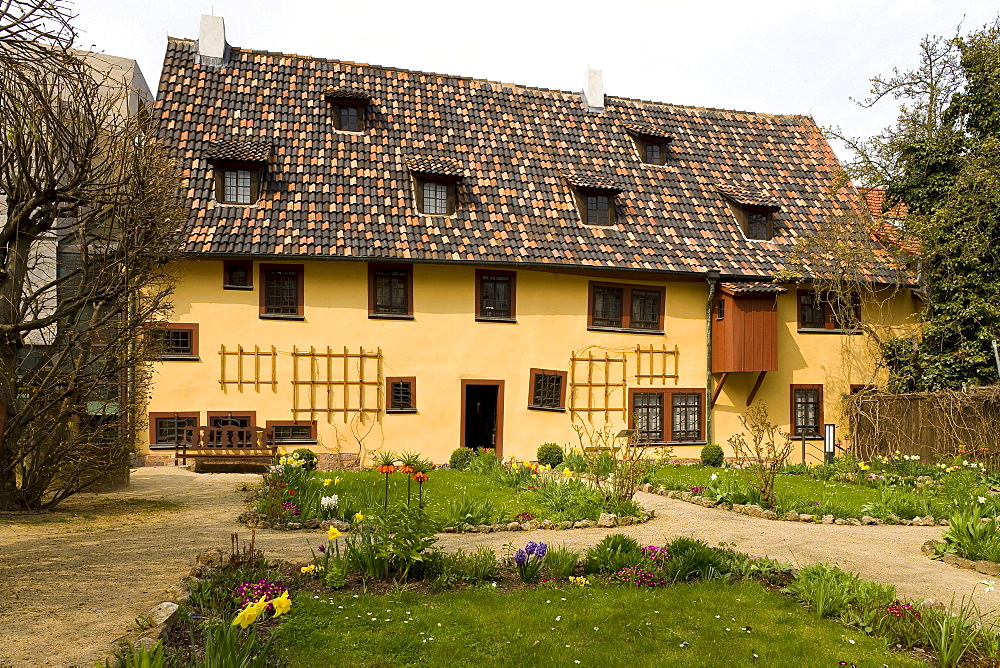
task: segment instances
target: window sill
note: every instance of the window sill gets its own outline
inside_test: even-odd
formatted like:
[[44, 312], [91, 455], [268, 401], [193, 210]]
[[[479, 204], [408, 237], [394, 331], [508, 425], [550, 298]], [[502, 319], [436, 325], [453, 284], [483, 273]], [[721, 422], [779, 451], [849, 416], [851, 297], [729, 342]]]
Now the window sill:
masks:
[[254, 289], [253, 286], [247, 286], [227, 285], [223, 285], [223, 290], [234, 290], [251, 291]]
[[527, 407], [529, 410], [533, 410], [546, 412], [561, 413], [565, 412], [565, 407], [548, 407], [532, 405], [529, 404]]
[[273, 320], [305, 321], [305, 317], [302, 315], [280, 314], [259, 314], [259, 319]]
[[476, 322], [517, 324], [517, 320], [515, 318], [497, 317], [488, 317], [480, 316], [475, 318]]
[[830, 334], [853, 335], [859, 335], [864, 333], [860, 330], [831, 329], [821, 328], [798, 328], [797, 333], [818, 334]]
[[305, 440], [274, 440], [275, 445], [315, 445], [319, 442], [315, 439], [309, 439]]
[[670, 446], [702, 446], [707, 445], [707, 441], [701, 440], [697, 440], [695, 441], [671, 441], [663, 443], [663, 445]]
[[386, 414], [416, 414], [418, 409], [413, 408], [407, 409], [386, 409]]
[[162, 355], [159, 360], [163, 362], [172, 361], [185, 361], [194, 362], [201, 361], [199, 356], [195, 355]]
[[623, 328], [603, 327], [595, 326], [589, 326], [587, 330], [592, 331], [619, 333], [640, 334], [657, 335], [661, 336], [665, 334], [664, 330], [653, 330], [645, 329]]
[[150, 444], [149, 446], [150, 450], [158, 450], [162, 451], [167, 450], [172, 451], [176, 449], [175, 444]]
[[[804, 440], [809, 441], [824, 441], [825, 437], [821, 435], [819, 436], [805, 436]], [[804, 437], [798, 435], [788, 437], [793, 441], [801, 441]]]
[[371, 313], [367, 316], [371, 319], [398, 320], [414, 320], [414, 316], [411, 314], [393, 314]]

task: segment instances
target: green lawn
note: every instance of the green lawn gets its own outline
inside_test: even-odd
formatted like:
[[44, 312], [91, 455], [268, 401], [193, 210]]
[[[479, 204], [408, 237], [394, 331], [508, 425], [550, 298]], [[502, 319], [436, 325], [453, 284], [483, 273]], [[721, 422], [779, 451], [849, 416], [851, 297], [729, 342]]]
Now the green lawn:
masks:
[[[778, 504], [776, 511], [780, 514], [793, 510], [801, 514], [830, 515], [840, 518], [873, 516], [887, 521], [893, 513], [902, 520], [931, 515], [940, 520], [949, 517], [954, 507], [951, 499], [937, 494], [921, 492], [906, 484], [886, 484], [876, 487], [813, 478], [799, 474], [780, 474], [776, 480], [775, 488]], [[652, 484], [672, 489], [686, 491], [695, 486], [708, 488], [702, 494], [714, 499], [719, 492], [736, 491], [724, 497], [730, 503], [755, 503], [754, 499], [740, 498], [749, 491], [742, 481], [742, 473], [736, 470], [696, 466], [668, 466], [658, 470], [651, 479]], [[975, 496], [970, 489], [967, 494]], [[713, 474], [717, 479], [711, 480]]]
[[633, 666], [726, 666], [752, 664], [767, 666], [837, 666], [840, 661], [865, 666], [901, 666], [922, 665], [903, 655], [886, 652], [885, 643], [828, 620], [817, 621], [794, 601], [748, 581], [729, 583], [715, 581], [655, 589], [602, 586], [527, 589], [508, 592], [478, 588], [427, 595], [405, 591], [393, 596], [335, 593], [318, 596], [301, 592], [276, 637], [279, 656], [291, 666], [342, 665], [388, 666], [421, 664], [439, 666], [479, 665], [496, 666], [607, 666], [629, 664]]

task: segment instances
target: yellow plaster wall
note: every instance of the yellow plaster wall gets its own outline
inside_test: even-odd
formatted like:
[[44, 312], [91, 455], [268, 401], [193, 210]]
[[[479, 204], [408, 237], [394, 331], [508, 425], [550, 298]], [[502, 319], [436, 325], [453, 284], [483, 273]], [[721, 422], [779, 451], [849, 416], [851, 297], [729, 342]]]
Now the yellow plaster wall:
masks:
[[[593, 345], [595, 351], [664, 344], [679, 347], [679, 379], [666, 387], [705, 388], [706, 376], [705, 282], [694, 281], [632, 281], [615, 278], [614, 282], [666, 286], [665, 336], [587, 331], [588, 281], [610, 279], [532, 270], [518, 270], [516, 286], [516, 324], [475, 322], [474, 314], [474, 266], [414, 265], [414, 320], [406, 321], [369, 319], [367, 266], [364, 262], [304, 261], [305, 321], [260, 320], [257, 267], [254, 291], [222, 290], [222, 261], [192, 260], [181, 263], [172, 322], [199, 323], [199, 362], [157, 362], [149, 412], [199, 412], [204, 426], [208, 411], [256, 411], [257, 422], [292, 419], [291, 352], [293, 348], [382, 349], [385, 376], [416, 376], [417, 414], [384, 415], [364, 440], [367, 449], [416, 450], [440, 464], [460, 442], [462, 379], [504, 380], [503, 455], [534, 459], [537, 445], [549, 441], [567, 445], [578, 442], [568, 413], [527, 410], [530, 368], [568, 370], [570, 354]], [[872, 382], [862, 363], [842, 352], [843, 344], [856, 347], [863, 337], [821, 334], [800, 334], [795, 331], [795, 298], [793, 290], [779, 298], [779, 371], [769, 373], [758, 395], [772, 407], [772, 418], [788, 427], [789, 383], [823, 383], [828, 422], [848, 384]], [[228, 348], [278, 347], [278, 388], [220, 386], [220, 346]], [[732, 374], [715, 409], [714, 442], [723, 443], [739, 426], [738, 415], [756, 374]], [[318, 451], [356, 451], [342, 414], [330, 417], [318, 415]], [[911, 305], [894, 302], [892, 316], [902, 322]], [[701, 446], [675, 447], [677, 456], [697, 456]], [[612, 420], [615, 429], [625, 426], [619, 414]]]

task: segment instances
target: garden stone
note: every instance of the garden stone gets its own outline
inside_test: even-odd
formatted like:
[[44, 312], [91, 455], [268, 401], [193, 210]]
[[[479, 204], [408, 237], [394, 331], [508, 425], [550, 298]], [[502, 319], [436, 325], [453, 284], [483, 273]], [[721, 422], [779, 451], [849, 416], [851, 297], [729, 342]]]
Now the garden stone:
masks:
[[815, 522], [815, 515], [807, 514], [800, 514], [798, 517], [799, 521], [804, 522]]
[[156, 639], [165, 639], [168, 635], [170, 631], [179, 619], [179, 607], [177, 603], [169, 602], [163, 602], [150, 610], [146, 617], [150, 624], [150, 628], [143, 635], [146, 637]]
[[456, 531], [456, 527], [452, 526], [446, 526], [441, 529], [442, 534], [443, 533], [455, 533]]
[[542, 520], [540, 524], [540, 528], [550, 530], [554, 528], [554, 524], [551, 520], [545, 519], [546, 520]]
[[990, 561], [981, 560], [975, 562], [975, 570], [982, 574], [995, 577], [1000, 576], [1000, 564]]
[[187, 577], [183, 577], [169, 590], [172, 600], [180, 604], [187, 603], [190, 599], [190, 593], [191, 579]]
[[681, 494], [679, 491], [675, 490], [665, 491], [665, 495], [669, 498], [673, 499], [677, 499], [681, 498]]
[[862, 525], [875, 525], [879, 522], [877, 519], [868, 515], [863, 515], [860, 520]]
[[151, 652], [158, 639], [150, 637], [141, 637], [134, 642], [133, 647], [138, 652], [146, 651], [147, 652]]
[[303, 524], [300, 522], [289, 522], [287, 525], [287, 529], [292, 530], [298, 530], [303, 528]]
[[681, 492], [681, 499], [685, 501], [691, 501], [691, 500], [694, 495], [690, 492], [686, 492]]
[[304, 527], [308, 529], [316, 529], [320, 527], [321, 521], [317, 518], [309, 518], [303, 522]]
[[717, 502], [712, 499], [705, 497], [699, 497], [698, 504], [704, 507], [709, 508], [714, 508]]
[[936, 541], [928, 540], [921, 547], [921, 551], [923, 554], [930, 555], [934, 554], [936, 551]]
[[519, 522], [512, 522], [507, 525], [507, 529], [510, 531], [521, 531], [523, 527]]
[[730, 505], [723, 501], [721, 501], [715, 506], [718, 508], [724, 510], [728, 510], [730, 509]]
[[759, 514], [763, 519], [772, 520], [777, 520], [777, 514], [770, 510], [764, 510]]
[[610, 528], [616, 526], [616, 516], [612, 514], [605, 513], [601, 513], [597, 522], [597, 527], [603, 527]]
[[639, 486], [640, 491], [647, 493], [648, 493], [652, 490], [652, 486], [649, 482]]
[[790, 510], [785, 514], [784, 519], [787, 521], [799, 521], [800, 517], [798, 513], [794, 510]]
[[656, 489], [656, 494], [661, 495], [663, 495], [667, 493], [667, 492], [666, 488], [662, 486], [658, 486]]
[[914, 521], [910, 520], [900, 520], [900, 524], [904, 525], [905, 526], [912, 526]]
[[929, 516], [924, 517], [923, 522], [923, 526], [936, 526], [937, 522], [933, 516]]
[[942, 519], [938, 524], [945, 527], [950, 526], [949, 520], [947, 519]]
[[582, 528], [586, 528], [584, 522], [582, 521], [578, 521], [574, 523], [573, 528], [578, 528], [576, 529]]
[[271, 529], [272, 527], [271, 523], [267, 521], [263, 521], [258, 525], [263, 529]]
[[524, 530], [528, 531], [532, 531], [536, 530], [540, 528], [540, 523], [536, 520], [529, 520], [528, 522], [523, 524]]
[[459, 531], [464, 533], [465, 532], [474, 532], [474, 526], [468, 523], [463, 523], [463, 524], [459, 526]]
[[480, 533], [488, 533], [492, 532], [492, 527], [491, 525], [481, 524], [483, 525], [478, 525], [477, 530]]
[[848, 518], [846, 521], [848, 525], [853, 526], [861, 526], [862, 522], [856, 518]]
[[626, 516], [616, 517], [616, 522], [617, 526], [627, 526], [631, 525], [636, 518]]
[[834, 524], [837, 525], [846, 525], [848, 524], [847, 520], [846, 520], [842, 518], [838, 518], [834, 520]]
[[745, 506], [741, 504], [733, 504], [732, 509], [733, 512], [741, 513], [745, 512]]
[[754, 505], [747, 505], [746, 508], [746, 513], [753, 517], [760, 517], [764, 510], [760, 506]]
[[222, 565], [223, 557], [222, 551], [218, 549], [214, 549], [205, 551], [197, 555], [195, 563], [198, 565], [213, 567], [217, 567]]
[[834, 516], [832, 515], [824, 515], [821, 520], [823, 524], [834, 524], [835, 520]]
[[561, 522], [560, 522], [558, 526], [558, 528], [563, 529], [570, 529], [574, 527], [574, 525], [573, 521], [565, 520]]
[[889, 519], [892, 523], [897, 524], [903, 523], [902, 522], [901, 518], [900, 518], [894, 514], [890, 514]]
[[492, 531], [495, 532], [506, 531], [507, 529], [507, 525], [505, 524], [496, 524], [492, 525]]

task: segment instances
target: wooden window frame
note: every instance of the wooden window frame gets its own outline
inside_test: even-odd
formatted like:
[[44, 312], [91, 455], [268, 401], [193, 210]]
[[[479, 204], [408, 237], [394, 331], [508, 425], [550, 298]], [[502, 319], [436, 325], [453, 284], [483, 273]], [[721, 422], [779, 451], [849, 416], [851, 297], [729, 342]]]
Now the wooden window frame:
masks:
[[191, 354], [160, 354], [159, 361], [200, 361], [199, 350], [199, 323], [156, 323], [152, 328], [151, 335], [155, 336], [155, 332], [166, 330], [189, 330], [191, 333]]
[[726, 300], [720, 297], [716, 299], [715, 320], [718, 321], [725, 321], [725, 308]]
[[248, 427], [256, 427], [256, 411], [236, 410], [231, 411], [208, 411], [206, 415], [206, 421], [205, 426], [211, 427], [212, 418], [217, 417], [227, 418], [231, 416], [232, 418], [249, 417], [249, 423]]
[[[650, 443], [654, 445], [706, 445], [706, 422], [708, 407], [706, 403], [706, 388], [674, 388], [638, 387], [628, 389], [628, 408], [629, 416], [628, 425], [630, 429], [636, 429], [634, 407], [634, 395], [638, 393], [658, 394], [662, 395], [663, 408], [661, 440]], [[700, 403], [699, 436], [698, 440], [682, 441], [672, 441], [673, 415], [673, 394], [698, 394]], [[671, 440], [666, 439], [669, 434]]]
[[195, 429], [200, 428], [200, 413], [188, 411], [164, 412], [151, 412], [148, 414], [149, 426], [149, 447], [152, 449], [175, 449], [176, 443], [158, 443], [157, 438], [157, 420], [162, 419], [167, 419], [182, 418], [195, 420]]
[[818, 393], [818, 401], [816, 435], [805, 435], [806, 440], [820, 440], [824, 438], [824, 396], [822, 384], [790, 384], [790, 414], [789, 418], [790, 432], [791, 438], [803, 438], [799, 433], [799, 426], [796, 422], [795, 399], [795, 392], [798, 390], [816, 390]]
[[494, 447], [497, 458], [502, 460], [503, 452], [503, 441], [505, 380], [471, 379], [461, 379], [460, 384], [461, 419], [460, 424], [460, 447], [469, 447], [466, 443], [466, 413], [467, 409], [466, 402], [467, 387], [471, 385], [475, 386], [482, 385], [497, 387], [496, 428]]
[[[528, 409], [532, 410], [552, 412], [565, 412], [565, 408], [568, 377], [568, 372], [548, 369], [531, 368], [529, 372], [528, 405]], [[553, 407], [537, 405], [535, 403], [535, 391], [536, 377], [539, 375], [544, 375], [557, 376], [561, 378], [560, 391], [558, 405]]]
[[[666, 164], [670, 143], [669, 141], [646, 135], [634, 137], [641, 162], [645, 164], [657, 166], [662, 166]], [[658, 146], [660, 151], [660, 161], [654, 162], [649, 159], [649, 146], [653, 145]]]
[[[796, 297], [797, 330], [802, 333], [859, 334], [863, 332], [859, 329], [846, 329], [837, 325], [833, 306], [829, 301], [828, 295], [809, 289], [797, 289]], [[802, 318], [802, 298], [809, 295], [815, 296], [824, 312], [824, 326], [821, 328], [805, 325]], [[854, 302], [855, 315], [858, 321], [861, 322], [861, 303], [858, 295], [854, 294], [851, 297]]]
[[[604, 189], [576, 187], [574, 190], [574, 194], [580, 219], [586, 225], [598, 227], [611, 227], [615, 225], [617, 221], [617, 200], [618, 192]], [[608, 222], [593, 222], [589, 220], [587, 201], [587, 196], [599, 196], [608, 198], [608, 208], [609, 218]]]
[[[259, 267], [259, 318], [270, 320], [295, 320], [300, 321], [304, 320], [304, 264], [283, 264], [261, 263]], [[296, 314], [285, 314], [267, 313], [267, 275], [268, 271], [297, 271], [297, 281]]]
[[[623, 332], [644, 334], [663, 335], [664, 331], [665, 308], [666, 288], [661, 286], [630, 284], [607, 283], [595, 281], [590, 281], [588, 287], [588, 330], [595, 331]], [[622, 327], [617, 327], [594, 325], [595, 307], [594, 289], [599, 287], [604, 288], [623, 289], [622, 308]], [[631, 293], [632, 289], [647, 291], [657, 291], [660, 296], [658, 314], [658, 329], [631, 328], [631, 310], [632, 306]]]
[[[423, 216], [436, 217], [449, 217], [455, 215], [458, 207], [457, 188], [459, 179], [442, 175], [412, 174], [411, 179], [415, 205], [417, 213]], [[423, 186], [427, 183], [432, 183], [445, 186], [447, 190], [447, 213], [429, 213], [425, 211]]]
[[[254, 290], [253, 260], [227, 260], [223, 262], [223, 290], [236, 290], [250, 291]], [[243, 286], [231, 284], [228, 281], [230, 269], [235, 267], [243, 267], [246, 271], [248, 284]]]
[[[413, 414], [417, 412], [416, 377], [386, 377], [385, 381], [386, 385], [386, 403], [386, 414]], [[392, 384], [401, 382], [410, 383], [410, 394], [411, 406], [404, 408], [396, 408], [392, 407]]]
[[278, 440], [273, 434], [272, 430], [270, 434], [276, 445], [287, 444], [315, 444], [318, 442], [317, 431], [317, 420], [267, 420], [265, 423], [265, 430], [271, 430], [275, 427], [283, 427], [287, 426], [294, 427], [308, 426], [310, 429], [310, 438], [306, 439], [296, 439]]
[[[255, 206], [260, 199], [262, 187], [264, 165], [259, 162], [225, 161], [213, 161], [214, 194], [216, 203], [232, 206]], [[249, 171], [251, 180], [250, 187], [250, 201], [246, 203], [234, 202], [225, 200], [225, 173], [234, 171]]]
[[[384, 264], [374, 263], [369, 263], [368, 268], [368, 318], [373, 319], [406, 320], [413, 320], [413, 265], [389, 263]], [[376, 274], [383, 271], [405, 271], [407, 284], [406, 289], [407, 306], [405, 314], [387, 313], [376, 313], [375, 308], [375, 284]]]
[[[476, 320], [484, 322], [516, 323], [516, 271], [477, 269], [475, 273], [475, 298]], [[506, 316], [494, 316], [483, 313], [482, 306], [482, 280], [487, 277], [505, 277], [509, 279], [510, 291], [510, 313]]]
[[[354, 134], [362, 134], [367, 130], [369, 125], [367, 115], [367, 111], [371, 101], [361, 99], [328, 97], [327, 102], [330, 111], [331, 119], [331, 123], [336, 131]], [[344, 108], [353, 108], [358, 110], [358, 129], [354, 130], [344, 129], [341, 125], [341, 110]]]

